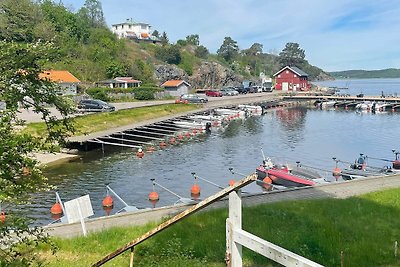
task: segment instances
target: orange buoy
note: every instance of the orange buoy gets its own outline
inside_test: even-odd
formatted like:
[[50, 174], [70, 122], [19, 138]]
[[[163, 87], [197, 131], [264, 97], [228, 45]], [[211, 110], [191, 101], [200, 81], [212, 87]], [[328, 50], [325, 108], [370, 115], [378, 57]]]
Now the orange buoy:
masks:
[[165, 148], [167, 145], [165, 141], [162, 141], [160, 144], [160, 148]]
[[51, 208], [50, 210], [51, 214], [57, 215], [62, 214], [63, 211], [62, 210], [61, 204], [58, 202], [56, 202]]
[[229, 180], [228, 184], [230, 185], [228, 186], [233, 186], [234, 185], [236, 181], [232, 179], [230, 180]]
[[262, 187], [268, 190], [272, 189], [271, 183], [272, 185], [272, 180], [271, 178], [267, 176], [267, 178], [266, 176], [263, 180], [264, 183], [262, 183]]
[[194, 185], [191, 187], [191, 194], [196, 195], [200, 195], [200, 186], [196, 184], [192, 184]]
[[149, 195], [148, 197], [150, 201], [157, 201], [159, 200], [159, 196], [157, 192], [153, 191], [149, 194]]
[[139, 148], [136, 154], [137, 157], [139, 158], [143, 158], [144, 154], [143, 150], [141, 149], [143, 148]]
[[181, 103], [180, 99], [176, 99], [175, 102], [177, 104]]
[[6, 219], [6, 215], [4, 211], [3, 210], [0, 214], [0, 221], [1, 223], [5, 223]]
[[332, 173], [334, 177], [335, 176], [340, 176], [341, 174], [341, 169], [337, 167], [335, 167]]
[[112, 207], [113, 205], [113, 200], [111, 196], [109, 195], [108, 195], [103, 199], [102, 203], [103, 207]]
[[171, 137], [169, 141], [170, 144], [172, 145], [176, 143], [176, 139], [173, 137]]

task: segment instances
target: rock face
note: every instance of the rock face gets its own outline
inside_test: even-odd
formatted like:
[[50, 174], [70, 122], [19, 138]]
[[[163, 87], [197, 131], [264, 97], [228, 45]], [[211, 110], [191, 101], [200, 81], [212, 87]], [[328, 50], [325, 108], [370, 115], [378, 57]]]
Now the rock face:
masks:
[[213, 62], [203, 62], [194, 72], [192, 76], [189, 79], [189, 81], [194, 88], [216, 88], [226, 86], [236, 86], [240, 85], [243, 79], [242, 77], [236, 74], [231, 70], [217, 63]]
[[168, 80], [184, 80], [188, 81], [188, 75], [181, 69], [174, 65], [156, 65], [155, 68], [155, 74], [154, 72], [156, 79], [161, 83], [159, 84], [163, 83]]
[[183, 70], [174, 65], [157, 65], [155, 68], [155, 75], [157, 80], [161, 83], [172, 79], [185, 80], [189, 82], [192, 86], [192, 88], [219, 88], [225, 86], [236, 86], [240, 85], [243, 79], [242, 77], [236, 74], [231, 70], [225, 67], [220, 64], [213, 62], [204, 62], [196, 69], [194, 69], [192, 76], [188, 76]]

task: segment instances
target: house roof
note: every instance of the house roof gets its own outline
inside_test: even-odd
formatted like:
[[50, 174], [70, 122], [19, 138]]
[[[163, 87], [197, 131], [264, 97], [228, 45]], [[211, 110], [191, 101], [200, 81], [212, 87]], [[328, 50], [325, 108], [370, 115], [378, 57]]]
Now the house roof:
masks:
[[79, 80], [73, 75], [68, 71], [62, 70], [49, 70], [47, 71], [43, 71], [43, 72], [39, 74], [39, 78], [42, 79], [47, 79], [53, 82], [66, 83], [80, 83], [80, 80]]
[[295, 73], [299, 76], [307, 76], [309, 75], [300, 69], [294, 66], [286, 66], [283, 68], [273, 75], [273, 76], [277, 76], [280, 73], [286, 69], [290, 69], [291, 71]]
[[127, 25], [134, 25], [132, 26], [137, 25], [141, 25], [150, 26], [150, 24], [137, 22], [132, 22], [128, 21], [126, 22], [114, 24], [112, 24], [112, 26]]
[[134, 83], [141, 83], [141, 81], [140, 80], [136, 80], [131, 77], [117, 77], [113, 79], [119, 82]]
[[160, 86], [163, 87], [178, 87], [183, 83], [184, 83], [188, 86], [192, 86], [190, 84], [183, 80], [169, 80], [165, 82]]

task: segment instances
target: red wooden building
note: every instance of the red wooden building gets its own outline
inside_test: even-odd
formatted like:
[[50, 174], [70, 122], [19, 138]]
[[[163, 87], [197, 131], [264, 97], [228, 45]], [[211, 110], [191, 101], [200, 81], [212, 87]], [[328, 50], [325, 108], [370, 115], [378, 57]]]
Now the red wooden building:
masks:
[[308, 74], [296, 67], [292, 66], [287, 66], [279, 70], [275, 75], [274, 73], [275, 81], [275, 90], [290, 91], [304, 91], [309, 90], [310, 86], [308, 82]]

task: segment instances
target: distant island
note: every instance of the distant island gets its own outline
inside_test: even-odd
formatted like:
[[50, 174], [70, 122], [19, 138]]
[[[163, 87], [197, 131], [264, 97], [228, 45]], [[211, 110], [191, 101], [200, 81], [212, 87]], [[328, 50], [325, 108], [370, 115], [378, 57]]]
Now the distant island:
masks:
[[357, 79], [378, 78], [400, 78], [400, 69], [390, 68], [389, 69], [377, 70], [349, 70], [345, 71], [329, 72], [330, 75], [336, 79]]

